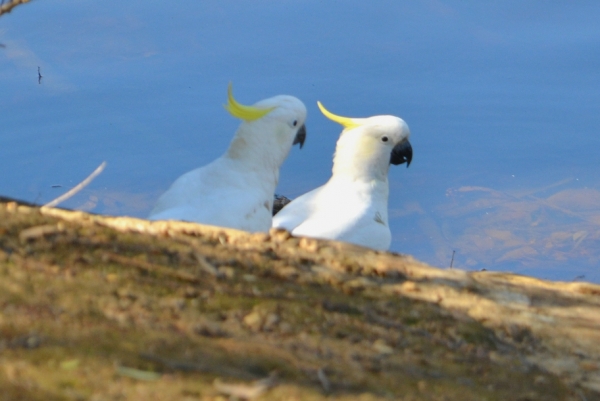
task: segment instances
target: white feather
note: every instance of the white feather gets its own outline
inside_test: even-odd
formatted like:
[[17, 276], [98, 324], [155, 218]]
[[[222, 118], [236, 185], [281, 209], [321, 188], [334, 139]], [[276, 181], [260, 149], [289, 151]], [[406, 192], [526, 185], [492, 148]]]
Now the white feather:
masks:
[[389, 169], [391, 152], [396, 145], [406, 143], [410, 134], [408, 127], [404, 121], [394, 116], [377, 116], [365, 119], [353, 119], [360, 122], [360, 126], [343, 131], [337, 143], [331, 180], [325, 184], [297, 198], [283, 208], [273, 219], [273, 227], [286, 229], [294, 235], [338, 240], [387, 251], [391, 243], [391, 234], [388, 223], [388, 200], [389, 188], [387, 175]]
[[272, 221], [272, 208], [275, 188], [279, 177], [279, 169], [289, 152], [299, 129], [303, 127], [306, 117], [306, 109], [303, 103], [295, 97], [282, 95], [267, 99], [256, 103], [256, 107], [276, 107], [273, 111], [258, 120], [242, 122], [225, 154], [206, 166], [191, 171], [179, 177], [159, 199], [149, 216], [150, 220], [181, 220], [239, 229], [253, 232], [268, 231]]

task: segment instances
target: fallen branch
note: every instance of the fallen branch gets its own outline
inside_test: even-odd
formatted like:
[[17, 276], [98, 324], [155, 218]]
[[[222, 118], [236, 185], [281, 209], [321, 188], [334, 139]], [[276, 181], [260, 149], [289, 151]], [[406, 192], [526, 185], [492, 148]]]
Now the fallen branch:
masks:
[[5, 4], [3, 0], [0, 4], [0, 15], [11, 12], [13, 8], [19, 5], [29, 2], [31, 0], [11, 0], [6, 3]]
[[103, 171], [106, 166], [106, 162], [104, 160], [99, 167], [95, 170], [85, 179], [80, 183], [64, 194], [55, 199], [50, 202], [42, 206], [44, 207], [54, 207], [57, 205], [73, 196], [81, 190], [90, 183], [97, 176]]

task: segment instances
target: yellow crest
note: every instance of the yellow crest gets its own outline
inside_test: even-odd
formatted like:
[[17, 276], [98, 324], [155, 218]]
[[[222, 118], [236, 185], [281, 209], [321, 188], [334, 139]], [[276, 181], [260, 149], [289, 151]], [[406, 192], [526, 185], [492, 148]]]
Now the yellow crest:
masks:
[[347, 129], [351, 129], [361, 125], [357, 122], [351, 118], [339, 116], [334, 114], [330, 112], [318, 101], [317, 102], [318, 106], [324, 115], [331, 120], [340, 124]]
[[228, 90], [228, 103], [224, 106], [232, 116], [242, 119], [246, 121], [253, 121], [258, 119], [264, 116], [274, 109], [276, 107], [266, 108], [262, 108], [251, 106], [242, 105], [235, 100], [233, 96], [232, 89], [232, 85], [233, 84], [229, 83]]

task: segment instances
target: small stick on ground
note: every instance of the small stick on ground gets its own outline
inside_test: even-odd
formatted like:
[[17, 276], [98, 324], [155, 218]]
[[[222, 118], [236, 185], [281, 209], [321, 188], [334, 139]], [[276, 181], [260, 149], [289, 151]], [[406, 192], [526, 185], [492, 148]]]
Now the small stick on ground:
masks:
[[330, 382], [325, 373], [323, 368], [319, 368], [317, 372], [317, 376], [321, 385], [326, 393], [329, 393], [331, 390], [331, 386]]
[[221, 382], [219, 378], [216, 378], [213, 383], [214, 387], [221, 393], [237, 399], [248, 400], [253, 400], [269, 389], [275, 386], [277, 378], [277, 374], [272, 372], [267, 378], [253, 382], [249, 385], [245, 384], [230, 384]]
[[50, 202], [42, 206], [44, 207], [54, 207], [57, 205], [73, 196], [81, 190], [86, 186], [97, 176], [103, 171], [106, 166], [106, 162], [105, 161], [100, 164], [100, 166], [93, 171], [89, 176], [80, 183], [70, 190], [64, 194], [55, 199]]

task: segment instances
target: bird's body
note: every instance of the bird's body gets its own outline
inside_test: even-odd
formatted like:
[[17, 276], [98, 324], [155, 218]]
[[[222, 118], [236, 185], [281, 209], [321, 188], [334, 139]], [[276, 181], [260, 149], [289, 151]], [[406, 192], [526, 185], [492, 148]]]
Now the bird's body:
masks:
[[[225, 154], [207, 165], [189, 172], [178, 178], [172, 185], [158, 200], [149, 217], [152, 220], [181, 220], [239, 229], [252, 232], [267, 231], [271, 228], [273, 199], [279, 176], [279, 168], [287, 156], [293, 144], [299, 143], [301, 147], [305, 137], [304, 123], [306, 116], [306, 110], [302, 102], [294, 97], [281, 95], [261, 101], [252, 106], [243, 106], [261, 110], [269, 110], [266, 114], [252, 120], [247, 119], [241, 124]], [[229, 110], [236, 116], [247, 116], [242, 112]]]
[[361, 245], [376, 249], [387, 249], [391, 241], [391, 235], [387, 223], [387, 205], [388, 191], [387, 182], [361, 182], [353, 181], [347, 177], [332, 177], [326, 184], [309, 192], [294, 200], [283, 208], [281, 212], [274, 217], [273, 222], [274, 227], [287, 229], [294, 235], [338, 240]]
[[268, 231], [271, 224], [271, 216], [272, 198], [277, 182], [277, 173], [271, 175], [270, 179], [265, 180], [263, 174], [247, 170], [243, 163], [226, 157], [221, 157], [207, 165], [184, 174], [175, 181], [169, 190], [160, 197], [150, 217], [153, 220], [181, 220], [198, 222], [204, 224], [235, 228], [251, 232]]
[[281, 210], [273, 219], [273, 227], [286, 229], [294, 235], [337, 240], [356, 244], [380, 250], [387, 250], [391, 243], [391, 234], [388, 223], [388, 204], [389, 188], [387, 176], [390, 164], [410, 163], [412, 156], [412, 149], [408, 140], [410, 132], [403, 120], [393, 116], [377, 116], [369, 118], [344, 120], [340, 122], [347, 128], [342, 132], [337, 144], [332, 175], [327, 183], [295, 199]]

